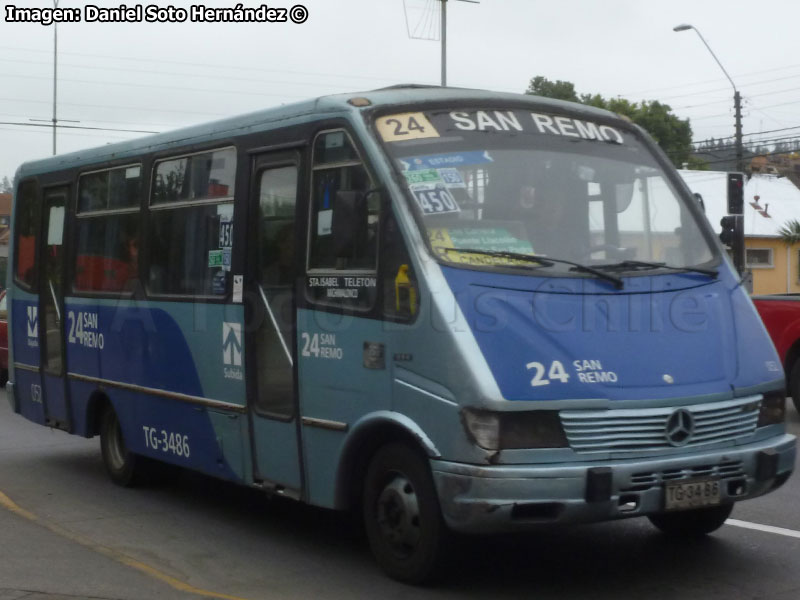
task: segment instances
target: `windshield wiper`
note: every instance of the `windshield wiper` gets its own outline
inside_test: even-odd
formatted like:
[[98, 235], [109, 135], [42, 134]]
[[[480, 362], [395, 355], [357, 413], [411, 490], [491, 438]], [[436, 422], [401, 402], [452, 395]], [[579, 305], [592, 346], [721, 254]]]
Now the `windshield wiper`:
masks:
[[469, 248], [437, 247], [436, 250], [442, 250], [446, 252], [458, 252], [505, 258], [530, 263], [537, 263], [544, 267], [549, 267], [556, 263], [563, 264], [567, 264], [573, 266], [570, 270], [592, 274], [600, 278], [610, 282], [618, 289], [623, 289], [624, 283], [622, 279], [608, 273], [589, 266], [568, 260], [541, 255], [528, 254], [506, 251], [492, 251]]
[[599, 265], [595, 267], [599, 269], [616, 270], [623, 270], [640, 268], [649, 269], [656, 269], [660, 268], [675, 271], [683, 271], [694, 272], [706, 275], [715, 278], [719, 275], [715, 270], [689, 266], [679, 266], [669, 265], [663, 262], [654, 262], [635, 260], [630, 259], [615, 263]]

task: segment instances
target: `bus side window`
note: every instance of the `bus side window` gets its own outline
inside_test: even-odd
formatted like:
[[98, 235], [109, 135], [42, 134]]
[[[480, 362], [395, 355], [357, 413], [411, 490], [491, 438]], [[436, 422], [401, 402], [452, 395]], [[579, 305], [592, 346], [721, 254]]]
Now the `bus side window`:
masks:
[[32, 180], [21, 184], [19, 188], [19, 197], [15, 206], [16, 215], [15, 242], [16, 246], [15, 259], [15, 278], [24, 287], [31, 290], [35, 289], [37, 276], [35, 258], [38, 235], [40, 224], [40, 208], [36, 196], [36, 184]]
[[136, 164], [82, 174], [79, 179], [77, 215], [77, 251], [75, 257], [73, 290], [77, 292], [131, 292], [139, 285], [139, 258], [141, 178], [141, 164]]
[[156, 161], [151, 191], [149, 255], [147, 278], [147, 289], [152, 295], [222, 297], [227, 293], [233, 247], [234, 190], [236, 166], [236, 149], [230, 147]]
[[[311, 286], [308, 291], [312, 300], [364, 309], [373, 306], [377, 293], [376, 276], [378, 238], [381, 199], [380, 194], [373, 191], [374, 185], [348, 134], [341, 130], [320, 133], [315, 139], [311, 187], [308, 271], [322, 272], [328, 284], [317, 287]], [[344, 239], [339, 228], [346, 229], [347, 234]], [[329, 285], [332, 278], [337, 278], [336, 286]]]

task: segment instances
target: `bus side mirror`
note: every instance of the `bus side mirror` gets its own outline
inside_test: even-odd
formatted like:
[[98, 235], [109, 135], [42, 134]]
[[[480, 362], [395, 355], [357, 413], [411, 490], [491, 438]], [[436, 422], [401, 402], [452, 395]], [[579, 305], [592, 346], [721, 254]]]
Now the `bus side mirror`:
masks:
[[331, 230], [333, 238], [333, 247], [334, 255], [338, 258], [349, 258], [353, 256], [355, 250], [361, 248], [367, 231], [367, 206], [365, 193], [357, 191], [337, 191], [332, 215]]
[[701, 194], [699, 193], [694, 193], [693, 195], [696, 200], [698, 203], [703, 213], [705, 213], [705, 206], [703, 198]]

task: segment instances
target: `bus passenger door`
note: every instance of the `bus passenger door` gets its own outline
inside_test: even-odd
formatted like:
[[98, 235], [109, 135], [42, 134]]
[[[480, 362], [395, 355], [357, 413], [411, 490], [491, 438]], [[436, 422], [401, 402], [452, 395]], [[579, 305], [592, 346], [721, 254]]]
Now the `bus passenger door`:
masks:
[[66, 392], [64, 344], [63, 291], [64, 267], [64, 230], [66, 207], [69, 191], [68, 185], [44, 189], [41, 258], [39, 273], [39, 335], [41, 354], [42, 376], [42, 401], [44, 406], [45, 424], [65, 430], [70, 430], [70, 418]]
[[302, 495], [302, 486], [298, 416], [297, 385], [295, 364], [296, 288], [297, 195], [300, 158], [297, 153], [285, 151], [261, 155], [254, 158], [251, 175], [252, 192], [248, 230], [248, 307], [246, 344], [248, 409], [250, 415], [254, 470], [254, 480], [293, 497]]

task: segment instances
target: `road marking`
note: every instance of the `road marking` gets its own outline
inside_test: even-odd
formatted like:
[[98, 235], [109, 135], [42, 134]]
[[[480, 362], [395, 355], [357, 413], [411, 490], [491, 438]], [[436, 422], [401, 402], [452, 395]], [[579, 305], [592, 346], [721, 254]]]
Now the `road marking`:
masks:
[[728, 519], [726, 522], [727, 525], [770, 533], [800, 539], [800, 531], [793, 530], [784, 528], [754, 523], [732, 519]]
[[92, 550], [122, 564], [137, 570], [152, 578], [162, 581], [176, 590], [204, 597], [226, 600], [247, 600], [244, 598], [215, 592], [195, 587], [165, 573], [151, 566], [137, 560], [111, 548], [98, 544], [87, 538], [62, 527], [57, 524], [41, 519], [33, 513], [24, 509], [11, 500], [8, 496], [0, 491], [0, 506], [17, 515], [47, 529], [56, 534]]

